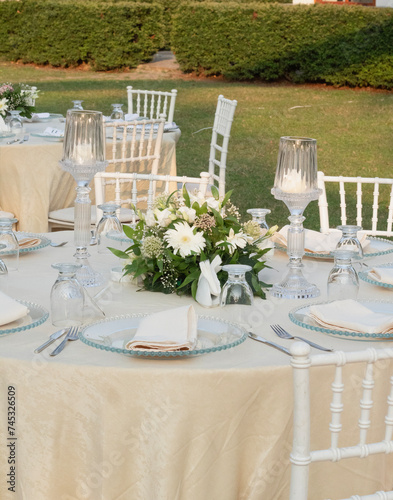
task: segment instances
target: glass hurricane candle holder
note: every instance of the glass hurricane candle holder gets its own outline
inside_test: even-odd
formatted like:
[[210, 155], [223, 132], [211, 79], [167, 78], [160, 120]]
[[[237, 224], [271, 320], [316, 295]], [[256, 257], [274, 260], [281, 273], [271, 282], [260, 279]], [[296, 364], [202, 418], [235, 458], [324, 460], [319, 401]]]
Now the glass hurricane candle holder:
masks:
[[300, 137], [281, 137], [274, 186], [271, 191], [275, 198], [284, 202], [292, 215], [289, 216], [290, 226], [288, 230], [287, 251], [289, 258], [288, 266], [289, 270], [286, 276], [280, 283], [273, 285], [272, 292], [275, 297], [297, 299], [311, 298], [319, 296], [320, 292], [316, 285], [309, 283], [302, 274], [302, 258], [304, 254], [304, 242], [303, 213], [308, 204], [320, 196], [321, 191], [317, 186], [317, 152], [315, 139]]
[[89, 196], [90, 190], [89, 183], [97, 172], [104, 171], [108, 163], [105, 159], [105, 139], [102, 113], [95, 111], [68, 110], [66, 119], [63, 149], [63, 159], [59, 162], [63, 170], [70, 172], [77, 184], [76, 190], [74, 232], [74, 242], [76, 249], [74, 256], [81, 267], [77, 272], [78, 281], [84, 286], [101, 286], [104, 281], [103, 277], [92, 269], [88, 261], [89, 254], [87, 250], [91, 239], [91, 202]]

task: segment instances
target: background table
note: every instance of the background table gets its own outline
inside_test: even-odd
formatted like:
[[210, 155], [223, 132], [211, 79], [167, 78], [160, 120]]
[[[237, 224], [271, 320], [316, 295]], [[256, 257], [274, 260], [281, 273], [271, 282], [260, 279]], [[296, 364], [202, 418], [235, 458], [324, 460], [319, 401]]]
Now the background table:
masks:
[[[55, 329], [49, 320], [39, 327], [0, 338], [0, 431], [2, 451], [0, 455], [0, 495], [1, 499], [60, 500], [163, 500], [285, 500], [289, 493], [289, 453], [291, 448], [292, 410], [292, 383], [289, 356], [249, 339], [236, 348], [187, 359], [157, 360], [132, 358], [91, 348], [80, 341], [69, 344], [59, 356], [51, 358], [47, 349], [38, 355], [32, 353]], [[390, 455], [387, 467], [380, 466], [385, 457], [374, 457], [371, 467], [359, 459], [329, 465], [327, 473], [319, 464], [312, 464], [310, 498], [314, 500], [344, 498], [354, 491], [374, 492], [392, 482], [391, 474], [393, 459]], [[72, 232], [50, 234], [57, 241], [69, 240], [67, 247], [48, 248], [20, 256], [20, 271], [10, 274], [8, 293], [15, 297], [36, 302], [49, 308], [49, 293], [58, 273], [49, 264], [73, 260]], [[279, 323], [289, 330], [324, 345], [347, 351], [391, 345], [387, 342], [365, 343], [330, 337], [320, 333], [301, 329], [290, 322], [287, 313], [291, 308], [310, 301], [294, 301], [269, 298], [265, 301], [257, 299], [252, 311], [253, 331], [289, 347], [291, 342], [276, 338], [269, 327], [270, 323]], [[225, 317], [225, 310], [200, 308], [191, 298], [139, 291], [131, 284], [112, 283], [101, 295], [100, 304], [109, 316], [131, 313], [150, 312], [192, 303], [200, 314]], [[6, 397], [8, 385], [15, 385], [17, 392], [17, 495], [7, 492], [5, 480], [7, 470], [5, 440], [7, 416]], [[328, 425], [329, 417], [321, 412], [330, 405], [330, 391], [326, 368], [317, 368], [311, 390], [317, 401], [312, 413], [319, 423]], [[304, 272], [307, 278], [321, 287], [321, 300], [326, 300], [325, 283], [332, 263], [306, 259]], [[278, 281], [287, 262], [285, 254], [277, 253], [270, 261], [273, 269], [262, 271], [262, 277], [269, 282]], [[91, 247], [91, 262], [97, 270], [107, 271], [119, 262], [114, 256], [99, 255], [96, 247]], [[391, 291], [362, 282], [359, 296], [391, 300]], [[380, 405], [387, 395], [376, 391], [373, 395], [375, 407], [373, 416], [383, 418]], [[358, 385], [361, 372], [357, 367], [344, 371], [345, 380]], [[311, 430], [314, 444], [330, 446], [315, 425]], [[346, 400], [344, 428], [349, 414], [358, 415], [358, 407]], [[345, 433], [357, 435], [357, 430], [346, 428]], [[385, 256], [380, 262], [393, 261], [393, 256]]]
[[[40, 133], [47, 127], [64, 129], [64, 124], [57, 119], [49, 122], [31, 123], [25, 123], [26, 134], [30, 134], [28, 141], [21, 144], [7, 144], [8, 139], [0, 141], [0, 206], [2, 210], [12, 212], [19, 221], [17, 229], [22, 231], [43, 232], [48, 231], [48, 215], [50, 211], [72, 206], [75, 199], [75, 182], [73, 178], [68, 172], [64, 172], [58, 164], [62, 156], [63, 143], [50, 141], [42, 138], [32, 136], [31, 133]], [[176, 175], [176, 146], [181, 134], [180, 129], [173, 132], [165, 132], [163, 138], [159, 174], [165, 174]], [[94, 187], [91, 193], [92, 202], [94, 199]]]

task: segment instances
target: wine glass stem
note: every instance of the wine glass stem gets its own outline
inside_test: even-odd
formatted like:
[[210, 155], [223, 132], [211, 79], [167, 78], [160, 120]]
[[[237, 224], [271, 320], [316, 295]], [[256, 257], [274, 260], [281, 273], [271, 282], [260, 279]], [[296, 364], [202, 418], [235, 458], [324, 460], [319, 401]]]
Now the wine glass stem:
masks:
[[85, 248], [89, 245], [91, 237], [91, 232], [90, 228], [91, 224], [91, 203], [89, 195], [91, 189], [86, 185], [79, 185], [76, 187], [77, 195], [75, 201], [75, 210], [74, 233], [74, 243], [77, 248]]

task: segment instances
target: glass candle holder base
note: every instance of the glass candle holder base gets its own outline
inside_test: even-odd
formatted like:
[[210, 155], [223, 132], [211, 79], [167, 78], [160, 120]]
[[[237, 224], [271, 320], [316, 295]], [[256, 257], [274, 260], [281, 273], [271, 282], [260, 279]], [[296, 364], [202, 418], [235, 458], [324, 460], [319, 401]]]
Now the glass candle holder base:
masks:
[[304, 277], [300, 269], [294, 269], [292, 268], [281, 282], [273, 285], [271, 289], [271, 293], [274, 297], [290, 299], [305, 299], [318, 297], [320, 295], [320, 291], [317, 286], [308, 282]]
[[77, 264], [80, 264], [81, 266], [76, 273], [77, 278], [79, 283], [84, 287], [96, 287], [104, 285], [106, 281], [102, 274], [94, 270], [91, 266], [88, 260], [89, 255], [85, 248], [77, 248], [77, 251], [74, 255]]

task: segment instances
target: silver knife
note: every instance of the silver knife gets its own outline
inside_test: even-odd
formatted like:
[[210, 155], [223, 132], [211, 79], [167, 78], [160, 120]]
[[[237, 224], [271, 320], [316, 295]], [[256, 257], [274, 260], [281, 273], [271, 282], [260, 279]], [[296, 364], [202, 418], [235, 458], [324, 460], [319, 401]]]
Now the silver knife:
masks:
[[277, 349], [282, 352], [290, 356], [292, 356], [291, 355], [290, 351], [286, 348], [280, 345], [273, 342], [267, 340], [251, 332], [248, 332], [249, 337], [254, 340], [258, 341], [265, 344]]
[[39, 353], [54, 342], [56, 340], [65, 334], [69, 329], [70, 328], [64, 328], [52, 334], [47, 341], [40, 346], [34, 350], [34, 353]]

